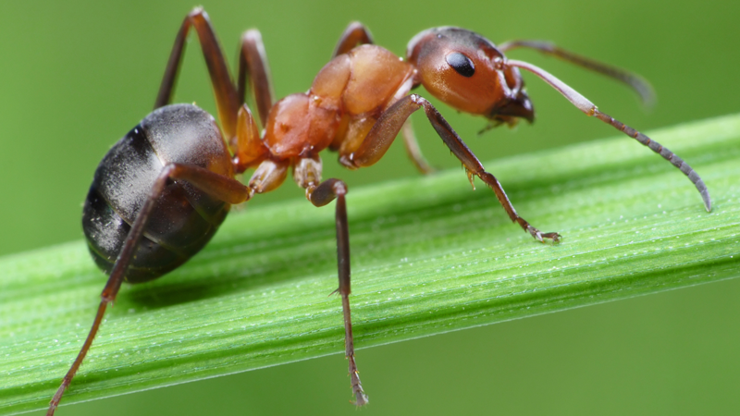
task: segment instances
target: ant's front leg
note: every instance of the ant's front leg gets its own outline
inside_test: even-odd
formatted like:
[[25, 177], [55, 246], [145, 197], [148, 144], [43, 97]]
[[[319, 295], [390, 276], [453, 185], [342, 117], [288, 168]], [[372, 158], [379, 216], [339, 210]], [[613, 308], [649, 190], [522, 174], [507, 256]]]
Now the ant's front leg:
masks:
[[357, 168], [371, 165], [377, 162], [385, 153], [403, 125], [410, 115], [423, 107], [427, 117], [440, 137], [451, 151], [462, 163], [473, 186], [473, 176], [477, 176], [492, 189], [512, 221], [517, 223], [541, 243], [546, 239], [550, 239], [557, 243], [561, 236], [555, 232], [543, 233], [528, 223], [525, 219], [518, 215], [501, 185], [493, 174], [485, 171], [483, 166], [474, 154], [434, 106], [425, 99], [416, 94], [412, 94], [402, 98], [384, 112], [370, 131], [360, 147], [353, 153], [345, 155], [340, 155], [340, 161], [350, 168]]
[[338, 43], [332, 55], [332, 58], [348, 52], [359, 44], [359, 45], [366, 44], [373, 44], [374, 42], [371, 34], [365, 25], [359, 22], [351, 22], [342, 34]]
[[[374, 43], [370, 32], [365, 25], [359, 22], [351, 22], [342, 34], [333, 54], [332, 58], [349, 51], [359, 45]], [[422, 153], [416, 137], [414, 131], [411, 119], [407, 119], [401, 131], [407, 155], [411, 160], [415, 167], [423, 174], [427, 175], [432, 173], [436, 170], [427, 162]]]
[[407, 118], [401, 129], [401, 133], [403, 138], [406, 151], [409, 158], [420, 173], [427, 175], [434, 173], [436, 169], [430, 165], [424, 157], [422, 153], [415, 134], [412, 123], [411, 118]]

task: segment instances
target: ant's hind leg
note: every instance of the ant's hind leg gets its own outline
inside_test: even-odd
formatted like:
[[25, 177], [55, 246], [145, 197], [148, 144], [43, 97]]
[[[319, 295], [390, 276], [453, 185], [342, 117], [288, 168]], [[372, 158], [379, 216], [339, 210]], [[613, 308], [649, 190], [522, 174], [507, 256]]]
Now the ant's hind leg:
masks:
[[155, 109], [171, 103], [172, 94], [179, 69], [188, 34], [191, 27], [196, 30], [211, 79], [214, 92], [220, 121], [226, 137], [233, 137], [235, 133], [238, 112], [240, 103], [236, 88], [233, 83], [223, 54], [207, 14], [200, 6], [190, 12], [185, 18], [176, 37], [155, 104]]
[[134, 255], [140, 239], [143, 234], [154, 207], [165, 188], [168, 180], [172, 179], [185, 180], [211, 196], [232, 204], [244, 202], [252, 196], [252, 191], [234, 179], [222, 176], [206, 169], [191, 165], [169, 164], [162, 171], [156, 179], [149, 195], [136, 217], [127, 236], [123, 246], [109, 275], [108, 280], [101, 294], [101, 301], [90, 331], [76, 359], [64, 377], [60, 386], [51, 401], [46, 416], [52, 416], [59, 404], [64, 392], [71, 382], [90, 348], [99, 328], [108, 304], [112, 303], [115, 299], [123, 281], [128, 267]]

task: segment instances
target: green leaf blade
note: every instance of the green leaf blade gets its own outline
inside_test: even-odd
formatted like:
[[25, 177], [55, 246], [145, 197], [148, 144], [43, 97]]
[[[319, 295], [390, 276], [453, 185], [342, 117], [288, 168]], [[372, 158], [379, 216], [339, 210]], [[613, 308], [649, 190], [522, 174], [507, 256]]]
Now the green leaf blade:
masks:
[[[649, 135], [683, 157], [702, 175], [714, 199], [714, 210], [707, 214], [695, 189], [683, 175], [655, 154], [623, 137], [491, 162], [486, 165], [501, 181], [519, 213], [543, 231], [558, 231], [565, 237], [559, 245], [539, 244], [510, 222], [488, 188], [471, 192], [463, 171], [444, 172], [433, 177], [413, 178], [362, 189], [351, 189], [348, 197], [353, 275], [352, 309], [357, 348], [365, 347], [737, 277], [740, 248], [740, 116], [730, 116], [654, 132]], [[342, 310], [337, 296], [326, 296], [337, 286], [333, 209], [313, 209], [306, 201], [298, 200], [232, 214], [210, 245], [186, 265], [156, 282], [123, 288], [89, 354], [62, 403], [67, 404], [343, 352]], [[44, 408], [77, 353], [88, 331], [105, 280], [90, 259], [82, 242], [0, 258], [0, 415]]]

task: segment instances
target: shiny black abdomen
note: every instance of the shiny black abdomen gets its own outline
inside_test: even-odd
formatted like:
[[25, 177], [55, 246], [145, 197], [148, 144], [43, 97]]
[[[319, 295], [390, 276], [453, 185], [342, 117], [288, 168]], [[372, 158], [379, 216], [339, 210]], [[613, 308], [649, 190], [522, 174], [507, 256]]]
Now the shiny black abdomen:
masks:
[[[163, 107], [154, 111], [111, 148], [98, 166], [84, 206], [82, 222], [89, 249], [97, 265], [109, 274], [132, 224], [150, 193], [154, 182], [166, 164], [173, 163], [196, 165], [232, 178], [234, 174], [230, 156], [215, 120], [208, 113], [193, 105], [179, 104]], [[126, 282], [137, 283], [154, 279], [178, 267], [199, 251], [212, 237], [228, 212], [231, 205], [211, 197], [188, 183], [170, 181], [154, 208], [125, 277]]]

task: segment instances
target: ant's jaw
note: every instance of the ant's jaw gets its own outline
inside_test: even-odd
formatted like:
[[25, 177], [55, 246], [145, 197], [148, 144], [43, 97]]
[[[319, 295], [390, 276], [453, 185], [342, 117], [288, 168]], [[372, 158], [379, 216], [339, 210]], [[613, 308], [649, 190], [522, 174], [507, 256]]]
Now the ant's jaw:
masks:
[[500, 121], [510, 125], [516, 125], [516, 118], [522, 118], [526, 120], [530, 123], [534, 122], [535, 112], [532, 102], [524, 91], [520, 90], [516, 96], [516, 97], [510, 99], [502, 105], [496, 107], [491, 110], [487, 116], [490, 120]]

